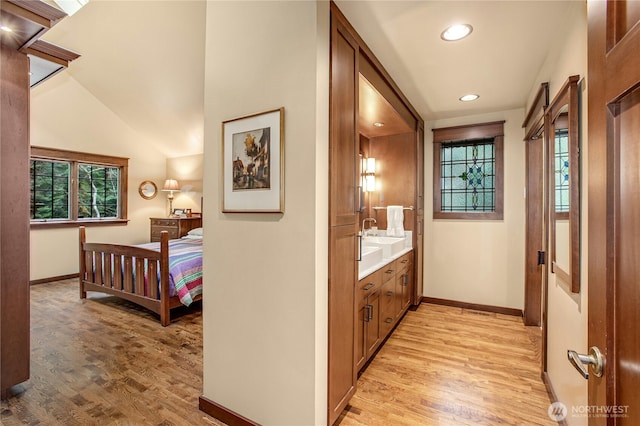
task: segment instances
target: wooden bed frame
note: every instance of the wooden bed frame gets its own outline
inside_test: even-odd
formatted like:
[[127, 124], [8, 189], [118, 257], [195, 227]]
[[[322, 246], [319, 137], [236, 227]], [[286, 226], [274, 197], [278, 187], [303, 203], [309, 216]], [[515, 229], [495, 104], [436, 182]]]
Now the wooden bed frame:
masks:
[[[87, 291], [94, 291], [110, 294], [132, 302], [144, 307], [160, 315], [161, 326], [166, 326], [170, 324], [170, 310], [183, 305], [177, 296], [170, 297], [168, 231], [161, 231], [160, 251], [128, 245], [96, 243], [86, 243], [86, 227], [79, 227], [79, 282], [80, 298], [85, 300]], [[158, 281], [158, 264], [160, 268], [160, 294], [158, 294], [158, 286], [153, 285], [145, 286], [144, 281], [144, 265], [145, 259], [148, 263], [148, 283]], [[123, 274], [114, 274], [111, 272], [121, 270]], [[200, 294], [194, 300], [202, 299]]]

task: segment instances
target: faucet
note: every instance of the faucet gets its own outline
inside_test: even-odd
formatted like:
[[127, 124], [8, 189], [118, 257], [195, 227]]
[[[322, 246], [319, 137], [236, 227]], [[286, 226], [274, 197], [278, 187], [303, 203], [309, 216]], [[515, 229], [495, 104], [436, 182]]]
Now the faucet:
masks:
[[361, 234], [362, 236], [366, 236], [365, 230], [364, 225], [365, 227], [365, 222], [370, 221], [371, 221], [375, 224], [377, 224], [377, 223], [376, 219], [369, 217], [370, 218], [366, 218], [362, 221], [362, 225]]

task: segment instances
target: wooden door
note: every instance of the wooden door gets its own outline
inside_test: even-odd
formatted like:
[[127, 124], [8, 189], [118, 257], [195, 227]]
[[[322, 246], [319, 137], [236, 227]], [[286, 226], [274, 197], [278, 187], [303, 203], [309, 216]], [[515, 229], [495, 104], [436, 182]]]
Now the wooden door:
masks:
[[344, 408], [355, 391], [357, 376], [355, 365], [356, 324], [355, 305], [355, 287], [354, 278], [356, 274], [356, 233], [351, 225], [339, 227], [334, 227], [329, 230], [330, 247], [329, 282], [329, 297], [328, 304], [329, 308], [328, 329], [329, 338], [328, 349], [328, 390], [329, 424], [333, 424]]
[[359, 141], [357, 124], [358, 110], [358, 84], [359, 80], [358, 67], [359, 50], [357, 44], [344, 27], [332, 13], [331, 44], [330, 107], [330, 195], [329, 199], [330, 219], [330, 226], [340, 226], [357, 222], [357, 213], [359, 209], [359, 189], [356, 183], [357, 160], [359, 152]]
[[379, 345], [381, 339], [379, 326], [380, 308], [380, 287], [376, 290], [368, 296], [367, 301], [369, 316], [366, 326], [366, 358], [369, 359], [373, 354]]
[[589, 423], [593, 425], [637, 425], [640, 418], [640, 308], [640, 158], [640, 1], [590, 1], [588, 5], [588, 151], [588, 207], [588, 280], [589, 346], [599, 347], [605, 358], [603, 377], [589, 376], [589, 405], [603, 407], [618, 407], [619, 417], [607, 416], [591, 416]]

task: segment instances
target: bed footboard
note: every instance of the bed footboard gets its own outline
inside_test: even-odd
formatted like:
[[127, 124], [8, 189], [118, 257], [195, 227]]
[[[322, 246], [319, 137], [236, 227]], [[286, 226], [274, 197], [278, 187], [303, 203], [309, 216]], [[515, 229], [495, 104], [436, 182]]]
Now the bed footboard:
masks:
[[79, 228], [79, 282], [80, 298], [86, 298], [86, 291], [95, 291], [110, 294], [125, 299], [142, 306], [160, 315], [161, 325], [166, 327], [170, 322], [170, 309], [181, 304], [178, 300], [171, 300], [169, 289], [169, 264], [168, 235], [167, 231], [161, 231], [160, 252], [135, 246], [114, 244], [86, 243], [86, 231], [84, 227]]

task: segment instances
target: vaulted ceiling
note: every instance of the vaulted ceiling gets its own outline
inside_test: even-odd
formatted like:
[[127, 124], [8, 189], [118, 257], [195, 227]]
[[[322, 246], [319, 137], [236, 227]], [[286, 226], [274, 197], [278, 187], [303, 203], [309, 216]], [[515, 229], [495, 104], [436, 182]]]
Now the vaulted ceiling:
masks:
[[[425, 120], [458, 116], [523, 107], [551, 45], [562, 32], [563, 20], [577, 8], [585, 8], [583, 1], [362, 1], [336, 0], [337, 4]], [[167, 156], [187, 155], [202, 152], [204, 119], [203, 103], [206, 1], [140, 1], [92, 0], [76, 14], [66, 18], [45, 35], [44, 39], [82, 54], [66, 72], [88, 91], [133, 128], [150, 136], [166, 147]], [[471, 36], [459, 42], [444, 42], [439, 35], [449, 24], [470, 23], [474, 28]], [[457, 99], [467, 93], [480, 94], [478, 101], [463, 103]], [[46, 86], [34, 88], [34, 96]], [[232, 43], [233, 37], [220, 42]]]

